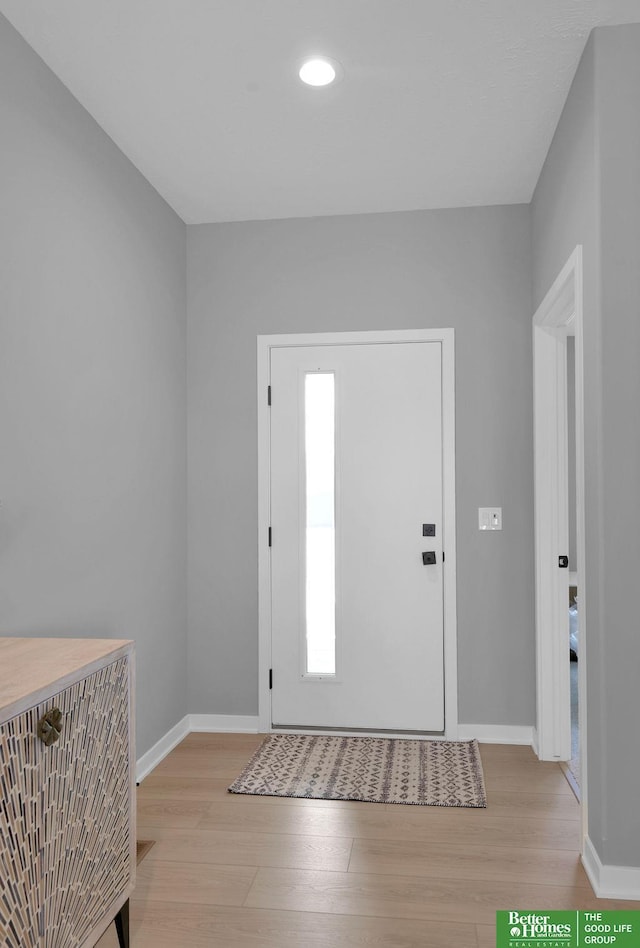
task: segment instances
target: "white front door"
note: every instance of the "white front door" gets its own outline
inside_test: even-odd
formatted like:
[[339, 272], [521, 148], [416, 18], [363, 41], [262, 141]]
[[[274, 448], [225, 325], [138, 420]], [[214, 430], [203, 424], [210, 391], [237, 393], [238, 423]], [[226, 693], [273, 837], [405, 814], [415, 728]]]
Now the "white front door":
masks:
[[441, 342], [398, 343], [271, 347], [271, 398], [270, 489], [271, 523], [272, 725], [277, 726], [440, 732], [444, 731], [442, 353]]

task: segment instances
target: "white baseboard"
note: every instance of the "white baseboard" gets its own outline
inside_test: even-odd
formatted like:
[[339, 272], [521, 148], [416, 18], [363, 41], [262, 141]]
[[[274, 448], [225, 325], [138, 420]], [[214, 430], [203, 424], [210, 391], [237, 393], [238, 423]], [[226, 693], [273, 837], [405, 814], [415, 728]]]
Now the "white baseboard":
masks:
[[536, 756], [539, 757], [539, 749], [538, 732], [536, 726], [532, 730], [532, 738], [531, 745]]
[[173, 727], [148, 751], [137, 761], [136, 770], [136, 782], [140, 783], [190, 732], [251, 733], [259, 733], [258, 716], [190, 714], [186, 716]]
[[524, 745], [531, 746], [533, 741], [533, 726], [525, 726], [493, 725], [487, 724], [458, 724], [458, 740], [465, 740], [475, 739], [483, 743]]
[[604, 898], [626, 900], [640, 900], [640, 867], [634, 867], [607, 865], [602, 863], [589, 837], [585, 837], [582, 855], [582, 862], [597, 898]]
[[253, 733], [259, 733], [258, 716], [238, 715], [200, 714], [188, 714], [190, 732]]
[[[136, 782], [141, 782], [160, 762], [179, 743], [191, 732], [221, 733], [259, 733], [259, 716], [241, 715], [189, 714], [180, 721], [137, 761], [136, 772]], [[533, 727], [494, 725], [458, 725], [458, 740], [476, 739], [483, 743], [517, 744], [532, 745]]]
[[189, 716], [187, 715], [172, 728], [136, 762], [136, 782], [140, 783], [170, 752], [189, 732]]

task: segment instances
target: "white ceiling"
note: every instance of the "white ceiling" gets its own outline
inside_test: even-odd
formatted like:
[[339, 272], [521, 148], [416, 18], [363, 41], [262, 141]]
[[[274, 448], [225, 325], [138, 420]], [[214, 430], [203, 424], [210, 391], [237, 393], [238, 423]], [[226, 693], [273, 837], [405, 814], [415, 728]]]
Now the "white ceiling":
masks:
[[[0, 10], [185, 221], [191, 223], [529, 202], [589, 31], [595, 25], [640, 22], [640, 0], [0, 0]], [[338, 60], [345, 70], [340, 84], [324, 89], [305, 88], [297, 78], [297, 65], [306, 54], [319, 52]]]

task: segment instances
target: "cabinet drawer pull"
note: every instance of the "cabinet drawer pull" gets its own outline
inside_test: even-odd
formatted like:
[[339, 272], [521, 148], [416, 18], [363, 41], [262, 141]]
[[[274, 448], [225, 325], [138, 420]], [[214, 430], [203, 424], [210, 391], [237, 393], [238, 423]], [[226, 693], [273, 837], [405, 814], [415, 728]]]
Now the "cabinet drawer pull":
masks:
[[45, 713], [45, 714], [39, 721], [37, 727], [37, 735], [47, 747], [58, 741], [62, 730], [62, 713], [57, 707]]

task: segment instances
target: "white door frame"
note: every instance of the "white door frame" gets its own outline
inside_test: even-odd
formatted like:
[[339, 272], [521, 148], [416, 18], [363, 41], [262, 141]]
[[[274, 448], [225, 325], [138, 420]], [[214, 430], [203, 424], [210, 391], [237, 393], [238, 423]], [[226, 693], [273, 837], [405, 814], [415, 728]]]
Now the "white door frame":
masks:
[[270, 511], [270, 419], [268, 397], [270, 382], [270, 352], [273, 347], [327, 346], [423, 342], [441, 342], [442, 348], [443, 491], [443, 548], [446, 552], [446, 566], [443, 570], [444, 632], [445, 739], [456, 740], [458, 735], [457, 630], [456, 601], [455, 463], [455, 400], [454, 329], [418, 329], [413, 330], [267, 335], [257, 336], [258, 452], [258, 500], [259, 638], [259, 731], [265, 733], [272, 732], [269, 675], [271, 664], [271, 567], [269, 541]]
[[539, 759], [565, 761], [571, 757], [568, 621], [568, 570], [558, 569], [558, 555], [568, 554], [567, 354], [567, 336], [575, 335], [576, 478], [576, 551], [577, 583], [580, 593], [579, 721], [581, 761], [581, 798], [584, 820], [586, 811], [586, 665], [585, 542], [583, 332], [582, 246], [577, 246], [533, 316], [534, 391], [535, 573], [537, 686], [537, 716], [535, 744]]

